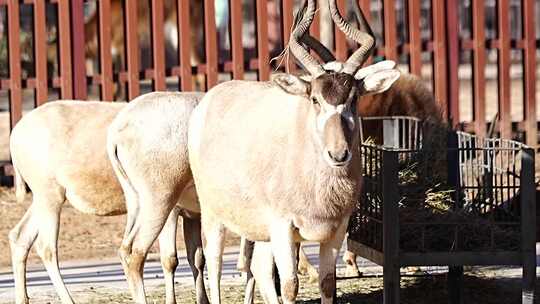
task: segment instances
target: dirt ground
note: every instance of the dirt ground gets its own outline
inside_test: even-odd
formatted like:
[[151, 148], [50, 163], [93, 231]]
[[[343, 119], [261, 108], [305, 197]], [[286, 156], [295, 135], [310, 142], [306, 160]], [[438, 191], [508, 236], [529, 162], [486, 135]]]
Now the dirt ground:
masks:
[[[465, 303], [472, 304], [516, 304], [521, 303], [520, 278], [495, 278], [485, 273], [470, 273], [464, 276], [464, 295]], [[447, 282], [446, 276], [444, 274], [428, 277], [404, 277], [401, 281], [401, 304], [436, 304], [448, 302], [446, 287]], [[374, 304], [382, 303], [382, 277], [373, 276], [359, 279], [338, 280], [337, 285], [338, 303], [351, 303]], [[113, 289], [105, 289], [87, 288], [73, 294], [77, 303], [131, 303], [131, 296], [125, 291], [120, 291]], [[222, 283], [222, 302], [226, 304], [242, 303], [244, 292], [242, 280], [237, 280]], [[316, 283], [308, 283], [305, 277], [300, 277], [300, 287], [297, 303], [320, 303], [318, 287]], [[192, 285], [176, 285], [176, 297], [178, 303], [195, 303], [195, 293]], [[147, 288], [150, 303], [164, 303], [164, 286], [158, 286], [151, 288]], [[40, 295], [38, 300], [31, 303], [56, 303], [57, 297], [53, 293]], [[255, 303], [263, 303], [261, 298], [257, 291]], [[539, 294], [540, 285], [536, 285], [537, 294]]]
[[[118, 216], [102, 217], [84, 214], [74, 208], [66, 202], [60, 217], [61, 221], [58, 247], [60, 261], [108, 258], [117, 256], [117, 250], [121, 243], [125, 222], [125, 215]], [[16, 202], [13, 188], [0, 187], [0, 249], [9, 248], [8, 237], [9, 232], [23, 216], [31, 202], [31, 194], [28, 194], [24, 203], [20, 204]], [[6, 252], [0, 255], [0, 268], [11, 267], [10, 254]], [[29, 265], [42, 263], [33, 249], [29, 257]], [[177, 245], [180, 250], [184, 248], [182, 229], [178, 229]], [[231, 235], [227, 241], [227, 246], [238, 244], [238, 238]], [[151, 252], [158, 252], [155, 244]]]

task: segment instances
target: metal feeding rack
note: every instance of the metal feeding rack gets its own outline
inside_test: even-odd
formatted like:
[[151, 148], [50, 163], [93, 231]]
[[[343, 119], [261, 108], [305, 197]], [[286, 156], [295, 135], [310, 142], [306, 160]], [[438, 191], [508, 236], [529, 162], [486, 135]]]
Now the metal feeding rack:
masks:
[[462, 278], [464, 265], [518, 265], [523, 267], [523, 278], [522, 303], [533, 304], [536, 273], [536, 256], [535, 249], [536, 217], [534, 171], [534, 150], [516, 141], [501, 139], [485, 139], [468, 133], [451, 131], [443, 126], [432, 125], [411, 117], [361, 118], [362, 129], [370, 133], [362, 132], [363, 176], [363, 186], [361, 198], [349, 224], [348, 249], [384, 267], [384, 303], [399, 303], [400, 267], [409, 266], [449, 266], [449, 294], [451, 303], [462, 303]]

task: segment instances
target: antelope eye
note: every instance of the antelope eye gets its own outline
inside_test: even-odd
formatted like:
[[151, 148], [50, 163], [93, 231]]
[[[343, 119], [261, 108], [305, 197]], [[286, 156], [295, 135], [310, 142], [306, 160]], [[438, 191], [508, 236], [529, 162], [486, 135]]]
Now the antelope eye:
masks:
[[313, 104], [318, 105], [319, 105], [319, 103], [316, 97], [311, 97], [311, 100]]

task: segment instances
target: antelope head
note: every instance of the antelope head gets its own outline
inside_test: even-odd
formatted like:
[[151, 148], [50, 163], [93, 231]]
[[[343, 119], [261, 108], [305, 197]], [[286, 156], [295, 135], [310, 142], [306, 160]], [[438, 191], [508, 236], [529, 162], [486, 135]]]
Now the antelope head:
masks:
[[[302, 8], [295, 18], [295, 28], [291, 35], [289, 43], [290, 50], [310, 74], [306, 77], [301, 77], [289, 74], [278, 74], [272, 80], [288, 93], [303, 96], [305, 101], [310, 103], [310, 116], [306, 126], [310, 126], [323, 158], [330, 167], [339, 168], [347, 166], [352, 159], [354, 147], [358, 145], [358, 118], [356, 112], [358, 97], [367, 94], [381, 93], [389, 88], [399, 77], [400, 73], [394, 69], [395, 63], [391, 61], [384, 61], [364, 68], [360, 68], [370, 55], [375, 45], [375, 39], [361, 11], [357, 9], [356, 14], [360, 24], [367, 28], [365, 32], [355, 28], [342, 18], [337, 8], [335, 0], [329, 0], [329, 6], [333, 21], [346, 36], [358, 43], [360, 47], [344, 63], [335, 61], [331, 52], [307, 33], [315, 14], [316, 0], [305, 1]], [[310, 55], [302, 43], [308, 45], [314, 49], [322, 59], [329, 62], [323, 65]], [[300, 17], [302, 11], [304, 16]]]

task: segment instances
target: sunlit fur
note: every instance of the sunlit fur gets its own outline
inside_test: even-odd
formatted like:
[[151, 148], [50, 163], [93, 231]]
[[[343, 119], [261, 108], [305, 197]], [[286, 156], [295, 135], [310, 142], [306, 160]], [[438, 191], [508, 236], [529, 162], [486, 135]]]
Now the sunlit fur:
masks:
[[[57, 241], [60, 215], [64, 202], [68, 201], [78, 210], [85, 213], [102, 216], [126, 213], [126, 204], [122, 187], [119, 183], [107, 154], [107, 129], [118, 114], [125, 110], [123, 122], [124, 139], [133, 147], [142, 142], [145, 150], [128, 151], [128, 156], [134, 157], [147, 151], [164, 151], [153, 155], [154, 159], [166, 157], [167, 150], [159, 150], [164, 147], [174, 150], [179, 148], [170, 143], [181, 143], [181, 148], [186, 149], [187, 129], [178, 130], [179, 125], [186, 124], [190, 113], [197, 102], [186, 103], [187, 94], [172, 93], [154, 93], [141, 96], [129, 104], [69, 100], [50, 102], [25, 115], [14, 128], [10, 140], [10, 150], [19, 186], [19, 198], [24, 198], [25, 182], [33, 192], [33, 201], [21, 220], [9, 233], [17, 304], [28, 302], [26, 287], [26, 258], [36, 238], [37, 252], [41, 257], [63, 303], [74, 303], [62, 280], [58, 267]], [[177, 176], [171, 177], [173, 165], [188, 167], [185, 153], [183, 163], [177, 155], [174, 161], [157, 163], [145, 168], [152, 158], [131, 159], [131, 168], [138, 168], [144, 171], [144, 176], [136, 181], [152, 181], [162, 186], [154, 189], [163, 193], [178, 191], [165, 188], [164, 180], [175, 178], [179, 180], [190, 178], [192, 174], [186, 169], [187, 177]], [[174, 261], [171, 257], [176, 257], [176, 225], [178, 212], [175, 217], [166, 223], [160, 249], [165, 277], [172, 278]], [[200, 235], [200, 229], [195, 222], [193, 229], [188, 228], [183, 231], [188, 248]], [[167, 303], [175, 303], [174, 292], [167, 282]], [[185, 195], [183, 202], [188, 205], [197, 205], [195, 195]], [[188, 251], [188, 259], [191, 265], [195, 254]], [[189, 100], [200, 99], [201, 95], [195, 93]], [[180, 108], [185, 111], [173, 115]], [[155, 129], [165, 131], [156, 134]], [[149, 128], [147, 122], [156, 128]], [[139, 123], [128, 124], [132, 120]], [[161, 165], [165, 168], [157, 169]]]

